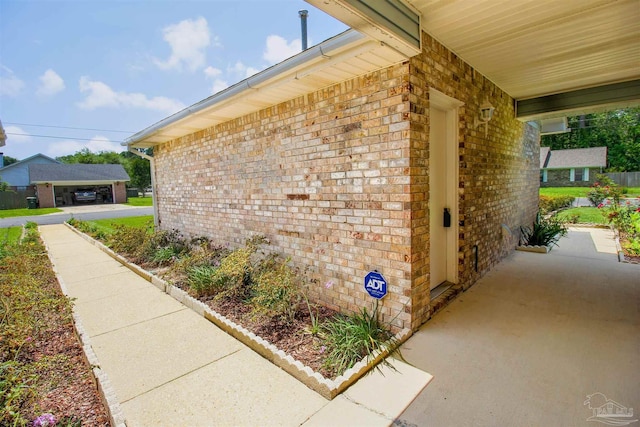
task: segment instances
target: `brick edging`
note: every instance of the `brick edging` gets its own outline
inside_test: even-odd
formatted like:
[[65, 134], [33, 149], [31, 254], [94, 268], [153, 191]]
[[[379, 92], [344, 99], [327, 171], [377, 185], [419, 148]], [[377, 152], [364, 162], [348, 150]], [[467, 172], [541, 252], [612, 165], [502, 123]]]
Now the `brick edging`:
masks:
[[[101, 370], [99, 360], [92, 347], [90, 337], [86, 332], [78, 315], [77, 315], [75, 307], [72, 307], [72, 312], [74, 328], [77, 336], [82, 346], [85, 360], [90, 367], [93, 375], [93, 379], [99, 394], [101, 400], [108, 413], [111, 426], [116, 427], [126, 427], [125, 417], [117, 397], [106, 372]], [[40, 237], [47, 251], [47, 255], [61, 290], [64, 295], [68, 297], [68, 291], [62, 278], [59, 274], [56, 266], [50, 254], [48, 244]], [[37, 231], [41, 234], [40, 226]]]
[[[183, 290], [154, 275], [135, 264], [131, 263], [105, 245], [73, 227], [65, 222], [66, 226], [116, 260], [182, 304], [216, 325], [221, 329], [297, 379], [308, 387], [327, 399], [331, 400], [341, 393], [374, 367], [385, 357], [389, 354], [389, 350], [377, 351], [371, 360], [363, 359], [334, 380], [330, 380], [325, 377], [265, 340], [216, 312], [202, 302], [194, 298]], [[410, 329], [406, 328], [394, 335], [398, 345], [407, 340], [413, 333]]]

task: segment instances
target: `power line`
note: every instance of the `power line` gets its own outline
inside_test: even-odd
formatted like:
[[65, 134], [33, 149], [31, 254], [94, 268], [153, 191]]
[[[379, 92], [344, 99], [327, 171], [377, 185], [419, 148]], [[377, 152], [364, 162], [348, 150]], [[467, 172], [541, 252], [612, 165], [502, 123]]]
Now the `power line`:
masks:
[[131, 131], [114, 130], [100, 129], [90, 128], [68, 127], [63, 126], [45, 125], [31, 124], [11, 122], [6, 122], [3, 124], [8, 125], [30, 126], [34, 127], [55, 128], [61, 129], [82, 130], [98, 131], [109, 132], [126, 133], [131, 134], [136, 133]]
[[[95, 138], [91, 139], [86, 138], [64, 137], [57, 136], [41, 135], [28, 134], [16, 133], [6, 132], [7, 135], [23, 136], [36, 137], [46, 138], [59, 139], [75, 140], [82, 141], [93, 141], [97, 140]], [[109, 140], [109, 142], [120, 143], [125, 142], [123, 141], [115, 141]]]

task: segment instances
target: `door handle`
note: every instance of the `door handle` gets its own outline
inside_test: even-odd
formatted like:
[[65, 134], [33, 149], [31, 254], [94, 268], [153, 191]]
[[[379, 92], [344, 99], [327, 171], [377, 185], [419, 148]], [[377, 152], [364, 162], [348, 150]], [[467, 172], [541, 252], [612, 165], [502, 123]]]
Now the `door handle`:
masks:
[[447, 228], [450, 227], [451, 227], [451, 215], [449, 209], [450, 208], [444, 208], [443, 219], [443, 226]]

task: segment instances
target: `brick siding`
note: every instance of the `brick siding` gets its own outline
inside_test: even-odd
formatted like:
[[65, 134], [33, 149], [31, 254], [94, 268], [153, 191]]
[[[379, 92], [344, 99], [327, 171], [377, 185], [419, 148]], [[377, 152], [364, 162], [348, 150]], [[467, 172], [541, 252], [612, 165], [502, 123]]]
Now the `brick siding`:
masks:
[[[372, 301], [363, 288], [363, 277], [373, 268], [382, 272], [389, 283], [389, 294], [381, 303], [384, 316], [398, 327], [416, 328], [430, 317], [428, 243], [428, 87], [432, 87], [465, 103], [460, 110], [460, 169], [458, 221], [462, 221], [459, 240], [459, 278], [466, 288], [515, 247], [517, 235], [504, 234], [505, 225], [512, 230], [532, 221], [537, 209], [539, 138], [537, 130], [514, 119], [513, 100], [430, 37], [424, 34], [424, 53], [406, 62], [341, 83], [157, 146], [154, 152], [157, 173], [156, 198], [161, 229], [177, 228], [191, 235], [206, 235], [237, 247], [254, 234], [264, 234], [271, 240], [271, 249], [290, 257], [318, 281], [311, 296], [332, 308], [355, 311]], [[480, 105], [486, 98], [497, 108], [486, 139], [483, 130], [472, 127]], [[478, 246], [479, 264], [476, 273], [472, 255], [474, 244]], [[329, 290], [323, 286], [328, 280], [334, 283]]]

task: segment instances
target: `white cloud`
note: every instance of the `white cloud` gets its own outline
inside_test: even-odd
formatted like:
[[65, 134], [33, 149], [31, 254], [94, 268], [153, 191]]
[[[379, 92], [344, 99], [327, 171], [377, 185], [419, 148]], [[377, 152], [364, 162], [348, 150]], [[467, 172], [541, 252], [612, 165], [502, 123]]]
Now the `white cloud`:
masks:
[[91, 110], [102, 107], [123, 108], [139, 108], [153, 110], [171, 114], [176, 112], [186, 107], [180, 101], [161, 96], [150, 98], [141, 93], [135, 93], [117, 92], [112, 89], [105, 83], [98, 81], [91, 81], [88, 77], [84, 76], [80, 78], [79, 86], [82, 93], [86, 93], [85, 99], [77, 105], [81, 108]]
[[215, 78], [221, 75], [222, 74], [222, 70], [209, 66], [204, 70], [204, 74], [208, 77], [211, 78]]
[[301, 52], [301, 39], [295, 39], [288, 43], [283, 37], [276, 35], [271, 35], [267, 37], [265, 50], [262, 57], [271, 64], [276, 64], [300, 52]]
[[[211, 37], [206, 18], [200, 17], [195, 20], [183, 20], [177, 24], [169, 25], [163, 29], [164, 39], [170, 46], [171, 50], [171, 54], [166, 61], [155, 60], [156, 65], [163, 69], [173, 69], [182, 70], [183, 66], [187, 67], [189, 70], [194, 71], [204, 66], [205, 62], [205, 50], [211, 43]], [[219, 45], [217, 38], [214, 37], [214, 45]]]
[[88, 142], [72, 141], [70, 140], [50, 143], [46, 154], [51, 157], [58, 157], [72, 154], [86, 148], [95, 153], [103, 151], [110, 151], [119, 152], [123, 151], [123, 147], [118, 143], [110, 141], [108, 138], [99, 135], [94, 137]]
[[19, 143], [19, 144], [31, 142], [32, 140], [31, 136], [27, 135], [29, 134], [21, 128], [13, 125], [9, 125], [7, 126], [3, 126], [7, 135], [7, 144], [15, 143]]
[[223, 90], [229, 86], [228, 82], [220, 77], [223, 73], [223, 71], [219, 69], [209, 66], [203, 71], [205, 75], [208, 79], [213, 79], [213, 83], [211, 93], [214, 94]]
[[38, 95], [46, 96], [50, 96], [60, 92], [65, 89], [64, 81], [53, 69], [48, 69], [43, 75], [39, 77], [41, 83], [37, 90]]
[[240, 61], [237, 61], [234, 65], [227, 68], [227, 72], [242, 80], [255, 74], [259, 72], [259, 69], [253, 67], [247, 66]]
[[24, 86], [24, 82], [17, 77], [15, 75], [12, 70], [7, 67], [0, 64], [0, 95], [3, 95], [12, 97], [16, 97], [20, 92]]

